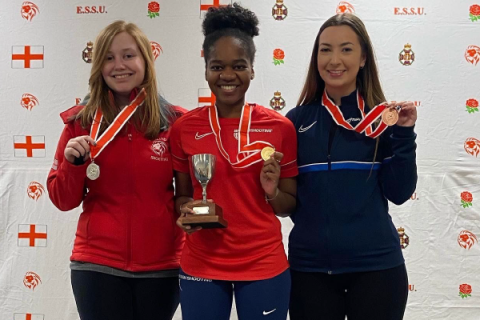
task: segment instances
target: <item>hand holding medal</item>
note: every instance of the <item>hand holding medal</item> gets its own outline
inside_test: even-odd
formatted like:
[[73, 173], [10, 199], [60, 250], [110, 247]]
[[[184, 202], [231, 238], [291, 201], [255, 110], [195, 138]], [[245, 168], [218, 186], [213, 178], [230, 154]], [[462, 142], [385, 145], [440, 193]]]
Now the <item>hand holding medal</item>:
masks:
[[385, 109], [382, 115], [382, 121], [391, 126], [395, 124], [402, 127], [409, 127], [414, 125], [417, 119], [417, 112], [416, 107], [412, 101], [403, 101], [399, 102], [393, 101], [386, 104], [388, 109]]
[[76, 158], [80, 158], [83, 162], [87, 161], [90, 157], [90, 145], [96, 146], [96, 142], [88, 135], [84, 135], [70, 139], [67, 144], [64, 153], [64, 155], [67, 161], [73, 164]]
[[264, 189], [267, 200], [275, 198], [277, 193], [281, 170], [280, 163], [284, 155], [280, 152], [276, 151], [271, 147], [264, 147], [261, 152], [262, 158], [264, 162], [260, 175], [260, 181], [263, 189]]

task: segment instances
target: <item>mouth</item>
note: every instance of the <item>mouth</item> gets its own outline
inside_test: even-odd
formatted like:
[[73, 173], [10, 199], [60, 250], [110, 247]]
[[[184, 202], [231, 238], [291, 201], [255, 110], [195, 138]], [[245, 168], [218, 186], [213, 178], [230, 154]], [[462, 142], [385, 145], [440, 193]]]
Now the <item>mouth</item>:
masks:
[[239, 86], [237, 85], [220, 85], [219, 87], [225, 92], [230, 93], [228, 92], [232, 92]]
[[131, 76], [133, 74], [120, 74], [118, 75], [113, 75], [112, 77], [119, 80], [127, 78]]
[[345, 71], [343, 70], [327, 70], [327, 71], [331, 77], [338, 77], [342, 76]]

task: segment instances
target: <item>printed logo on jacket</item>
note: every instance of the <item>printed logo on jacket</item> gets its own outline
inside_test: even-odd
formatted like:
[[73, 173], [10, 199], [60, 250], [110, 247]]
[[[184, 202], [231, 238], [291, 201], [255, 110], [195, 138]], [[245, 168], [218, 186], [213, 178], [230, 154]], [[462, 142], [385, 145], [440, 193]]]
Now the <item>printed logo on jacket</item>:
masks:
[[166, 154], [168, 151], [167, 139], [165, 138], [160, 138], [153, 141], [152, 144], [151, 148], [155, 156], [151, 155], [151, 159], [159, 161], [169, 161], [168, 155], [167, 157]]

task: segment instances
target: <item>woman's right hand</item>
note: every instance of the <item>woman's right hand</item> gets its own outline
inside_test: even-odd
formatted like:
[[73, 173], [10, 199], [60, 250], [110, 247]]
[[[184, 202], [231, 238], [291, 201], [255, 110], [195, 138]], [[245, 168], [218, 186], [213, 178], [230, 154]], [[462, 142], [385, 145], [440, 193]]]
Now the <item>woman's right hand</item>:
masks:
[[[201, 227], [197, 227], [193, 228], [191, 226], [187, 225], [183, 225], [181, 221], [182, 220], [181, 218], [194, 215], [195, 213], [192, 208], [194, 207], [194, 205], [202, 203], [202, 200], [193, 200], [180, 205], [180, 216], [181, 217], [177, 219], [177, 226], [178, 226], [184, 230], [187, 234], [191, 234], [202, 229]], [[208, 202], [213, 202], [209, 198]]]
[[96, 145], [96, 143], [89, 135], [85, 135], [70, 139], [67, 144], [64, 153], [64, 155], [67, 161], [73, 164], [76, 158], [82, 158], [85, 162], [90, 156], [90, 145]]

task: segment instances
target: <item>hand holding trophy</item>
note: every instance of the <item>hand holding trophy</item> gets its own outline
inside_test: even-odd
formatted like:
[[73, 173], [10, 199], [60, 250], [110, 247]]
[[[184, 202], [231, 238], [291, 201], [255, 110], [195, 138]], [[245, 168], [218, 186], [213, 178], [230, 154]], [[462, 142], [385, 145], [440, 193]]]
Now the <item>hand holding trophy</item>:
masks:
[[179, 218], [180, 223], [185, 226], [190, 226], [191, 228], [202, 227], [202, 229], [217, 228], [224, 228], [228, 225], [227, 221], [223, 219], [223, 212], [222, 208], [212, 201], [207, 199], [207, 194], [206, 192], [208, 183], [211, 181], [215, 171], [215, 167], [216, 157], [211, 154], [197, 154], [192, 156], [192, 166], [195, 176], [195, 177], [202, 186], [202, 193], [203, 199], [200, 201], [197, 200], [184, 204], [193, 211], [193, 215], [187, 213]]

